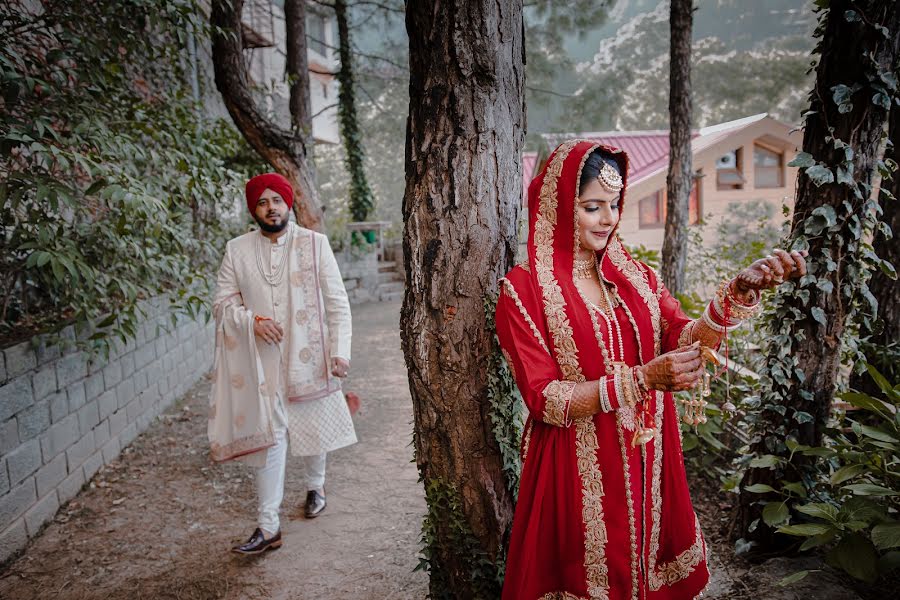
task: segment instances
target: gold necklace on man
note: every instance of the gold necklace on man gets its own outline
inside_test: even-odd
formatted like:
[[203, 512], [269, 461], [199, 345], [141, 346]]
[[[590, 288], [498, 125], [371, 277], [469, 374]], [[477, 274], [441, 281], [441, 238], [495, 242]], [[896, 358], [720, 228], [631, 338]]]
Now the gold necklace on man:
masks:
[[288, 223], [288, 232], [286, 233], [285, 248], [278, 265], [270, 272], [264, 267], [263, 252], [262, 246], [268, 246], [269, 252], [271, 252], [271, 243], [277, 243], [277, 239], [273, 242], [266, 237], [260, 232], [255, 249], [256, 252], [257, 266], [261, 274], [270, 286], [275, 287], [279, 285], [283, 279], [286, 268], [288, 255], [292, 247], [293, 229]]

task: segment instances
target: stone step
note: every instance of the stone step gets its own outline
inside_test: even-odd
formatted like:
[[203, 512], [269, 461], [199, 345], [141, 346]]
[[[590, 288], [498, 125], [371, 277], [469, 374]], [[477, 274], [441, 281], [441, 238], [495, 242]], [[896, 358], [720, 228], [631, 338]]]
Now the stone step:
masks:
[[398, 268], [398, 264], [393, 261], [379, 261], [378, 266], [378, 271], [379, 273], [396, 271]]
[[386, 293], [391, 293], [396, 292], [403, 293], [405, 289], [405, 283], [402, 281], [391, 281], [393, 282], [381, 283], [377, 286], [376, 293], [379, 295]]
[[384, 293], [379, 296], [379, 302], [397, 302], [402, 301], [404, 296], [403, 292], [391, 292], [389, 293]]
[[389, 283], [398, 281], [402, 282], [403, 278], [401, 274], [395, 271], [389, 272], [379, 272], [377, 275], [377, 283], [380, 284]]

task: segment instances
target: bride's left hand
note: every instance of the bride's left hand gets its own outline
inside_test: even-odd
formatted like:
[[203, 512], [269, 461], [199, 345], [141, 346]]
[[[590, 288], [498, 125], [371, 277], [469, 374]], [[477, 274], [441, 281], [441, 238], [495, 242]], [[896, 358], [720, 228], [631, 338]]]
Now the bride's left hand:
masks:
[[770, 255], [756, 261], [738, 274], [734, 281], [737, 293], [743, 293], [772, 288], [790, 279], [800, 278], [807, 273], [807, 268], [805, 258], [807, 251], [793, 251], [789, 253], [783, 250], [775, 249]]

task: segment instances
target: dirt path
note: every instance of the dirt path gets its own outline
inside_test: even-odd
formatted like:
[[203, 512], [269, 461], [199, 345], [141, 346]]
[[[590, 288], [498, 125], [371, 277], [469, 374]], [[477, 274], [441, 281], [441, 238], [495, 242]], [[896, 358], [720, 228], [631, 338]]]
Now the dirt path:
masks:
[[329, 455], [327, 489], [329, 506], [319, 518], [307, 521], [301, 516], [305, 492], [302, 462], [289, 460], [282, 520], [285, 547], [250, 560], [227, 552], [232, 543], [248, 536], [255, 526], [255, 496], [251, 471], [240, 465], [211, 465], [207, 459], [206, 406], [209, 384], [204, 380], [127, 449], [119, 459], [97, 475], [88, 488], [67, 505], [18, 560], [0, 574], [0, 599], [174, 599], [249, 598], [340, 600], [348, 599], [423, 599], [427, 592], [427, 576], [413, 570], [417, 563], [418, 537], [425, 505], [412, 456], [412, 412], [398, 332], [399, 304], [354, 306], [354, 366], [345, 388], [361, 395], [363, 407], [355, 419], [360, 443]]

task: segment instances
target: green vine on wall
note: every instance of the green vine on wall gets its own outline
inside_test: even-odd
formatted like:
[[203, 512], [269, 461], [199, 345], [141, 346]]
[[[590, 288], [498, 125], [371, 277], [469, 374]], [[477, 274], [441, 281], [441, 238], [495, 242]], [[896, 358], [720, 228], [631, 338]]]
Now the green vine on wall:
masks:
[[341, 67], [336, 77], [339, 83], [338, 112], [341, 135], [343, 139], [345, 154], [345, 165], [350, 176], [349, 195], [349, 208], [354, 221], [365, 221], [374, 209], [374, 197], [366, 177], [364, 165], [365, 158], [356, 107], [355, 82], [346, 11], [347, 7], [345, 0], [335, 0], [335, 8], [340, 36], [339, 52]]
[[0, 228], [8, 233], [0, 238], [0, 337], [8, 342], [72, 323], [80, 330], [78, 339], [94, 350], [107, 351], [112, 340], [134, 337], [141, 315], [140, 300], [164, 294], [170, 299], [173, 319], [177, 313], [204, 314], [224, 241], [233, 236], [241, 223], [229, 217], [245, 177], [236, 161], [245, 145], [228, 122], [204, 118], [188, 91], [185, 51], [188, 30], [202, 38], [206, 35], [204, 13], [196, 3], [171, 0], [61, 2], [57, 0], [39, 3], [29, 12], [20, 3], [0, 4], [0, 92], [4, 108], [0, 128], [0, 200], [3, 204]]

